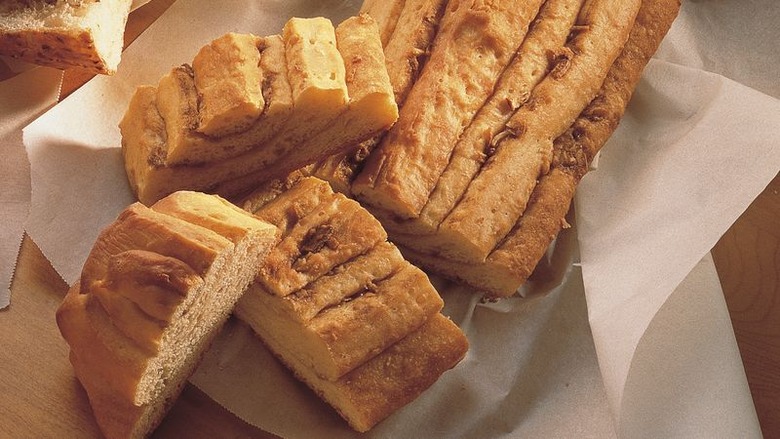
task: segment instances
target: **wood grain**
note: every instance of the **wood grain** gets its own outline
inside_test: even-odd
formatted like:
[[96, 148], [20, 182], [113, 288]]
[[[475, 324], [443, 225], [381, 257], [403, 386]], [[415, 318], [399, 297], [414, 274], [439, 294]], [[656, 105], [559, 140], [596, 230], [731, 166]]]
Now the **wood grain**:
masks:
[[721, 282], [759, 420], [766, 438], [780, 438], [780, 173], [768, 186], [718, 242], [712, 251], [713, 256]]

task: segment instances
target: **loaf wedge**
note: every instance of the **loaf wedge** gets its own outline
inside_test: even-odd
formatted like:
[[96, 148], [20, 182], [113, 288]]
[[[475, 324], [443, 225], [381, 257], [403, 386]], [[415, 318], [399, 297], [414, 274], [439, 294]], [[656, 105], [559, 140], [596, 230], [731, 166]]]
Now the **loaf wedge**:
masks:
[[59, 68], [79, 67], [95, 73], [106, 74], [115, 73], [120, 61], [123, 44], [124, 31], [132, 0], [4, 0], [0, 5], [0, 54], [38, 64]]
[[76, 376], [86, 390], [96, 421], [107, 438], [145, 438], [159, 423], [176, 398], [248, 284], [253, 278], [259, 265], [276, 242], [277, 232], [275, 227], [250, 215], [219, 197], [192, 192], [176, 192], [149, 208], [137, 203], [131, 205], [100, 234], [84, 266], [80, 280], [73, 285], [57, 312], [57, 322], [63, 336], [70, 346], [70, 359]]

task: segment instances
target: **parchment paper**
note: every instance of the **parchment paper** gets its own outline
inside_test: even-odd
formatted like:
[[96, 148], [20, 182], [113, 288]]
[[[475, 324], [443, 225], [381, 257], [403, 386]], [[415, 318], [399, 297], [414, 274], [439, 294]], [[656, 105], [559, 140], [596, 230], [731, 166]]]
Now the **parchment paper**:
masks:
[[10, 283], [22, 238], [24, 223], [28, 214], [30, 198], [30, 166], [22, 141], [22, 128], [28, 124], [58, 100], [62, 75], [60, 70], [48, 68], [38, 68], [0, 83], [0, 146], [3, 158], [0, 162], [0, 185], [3, 189], [0, 193], [0, 224], [4, 224], [0, 229], [0, 309], [6, 308], [10, 302]]
[[[10, 284], [30, 204], [30, 165], [22, 141], [22, 129], [58, 100], [62, 81], [62, 71], [57, 69], [38, 67], [32, 64], [0, 56], [0, 73], [9, 80], [0, 81], [0, 145], [2, 145], [3, 159], [0, 163], [0, 187], [4, 188], [0, 196], [0, 205], [4, 206], [0, 214], [0, 224], [4, 225], [0, 230], [0, 311], [10, 304]], [[132, 11], [150, 0], [135, 0], [132, 5]]]
[[[597, 170], [588, 175], [578, 190], [576, 223], [582, 256], [582, 276], [572, 231], [563, 235], [546, 272], [559, 274], [552, 283], [537, 282], [526, 286], [527, 299], [514, 298], [495, 304], [479, 304], [470, 292], [440, 284], [448, 312], [470, 337], [471, 349], [466, 359], [418, 400], [371, 431], [375, 437], [612, 437], [719, 437], [756, 437], [760, 434], [721, 291], [706, 252], [780, 168], [780, 152], [773, 131], [780, 121], [779, 101], [704, 68], [732, 63], [703, 62], [714, 56], [737, 60], [747, 46], [738, 45], [731, 51], [691, 53], [722, 37], [723, 23], [744, 21], [751, 8], [736, 2], [688, 2], [660, 53], [669, 60], [652, 62], [617, 133], [605, 148]], [[113, 78], [98, 78], [24, 130], [33, 172], [33, 208], [27, 230], [66, 280], [73, 282], [96, 235], [132, 199], [122, 176], [117, 124], [135, 85], [154, 82], [174, 65], [191, 60], [196, 50], [211, 39], [228, 31], [276, 34], [288, 17], [324, 13], [337, 21], [355, 10], [358, 2], [275, 2], [225, 1], [215, 10], [210, 1], [180, 0], [126, 52], [119, 74]], [[328, 437], [346, 434], [345, 425], [269, 357], [242, 324], [232, 321], [192, 381], [234, 413], [266, 430], [289, 437]], [[769, 19], [768, 26], [752, 26], [774, 42], [779, 35], [770, 14], [751, 15], [752, 22]], [[772, 82], [752, 79], [776, 73], [769, 70], [744, 76], [755, 88]], [[740, 81], [743, 77], [731, 71], [729, 77]]]

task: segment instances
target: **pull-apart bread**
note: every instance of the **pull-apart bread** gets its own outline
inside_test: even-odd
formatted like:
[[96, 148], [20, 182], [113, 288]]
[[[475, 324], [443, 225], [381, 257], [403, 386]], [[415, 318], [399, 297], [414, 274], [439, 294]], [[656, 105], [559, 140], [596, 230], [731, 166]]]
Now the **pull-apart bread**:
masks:
[[396, 121], [398, 113], [386, 68], [377, 24], [369, 15], [361, 15], [344, 20], [335, 30], [326, 18], [290, 19], [281, 34], [262, 38], [243, 34], [227, 34], [204, 47], [189, 65], [177, 66], [155, 86], [143, 86], [138, 88], [120, 125], [126, 170], [132, 188], [141, 202], [149, 204], [176, 190], [198, 190], [232, 197], [248, 191], [262, 182], [281, 177], [298, 168], [338, 153], [385, 130]]
[[[436, 26], [421, 70], [399, 102], [399, 121], [368, 151], [318, 165], [313, 172], [361, 201], [382, 223], [393, 242], [400, 246], [411, 260], [435, 272], [465, 282], [494, 298], [510, 296], [524, 283], [561, 228], [578, 181], [588, 169], [589, 163], [617, 126], [643, 70], [677, 15], [680, 0], [553, 0], [527, 2], [450, 0]], [[386, 54], [398, 31], [405, 24], [399, 20], [395, 25], [384, 23], [379, 27], [393, 30], [385, 47], [387, 63], [404, 61]], [[384, 21], [402, 16], [409, 1], [400, 1], [400, 13], [380, 15]], [[388, 66], [391, 84], [403, 83], [399, 70]], [[419, 47], [407, 41], [410, 50]]]
[[80, 279], [72, 286], [57, 313], [57, 322], [63, 336], [70, 346], [70, 359], [77, 377], [85, 389], [99, 427], [107, 438], [144, 438], [157, 426], [180, 392], [205, 351], [233, 309], [236, 302], [254, 277], [262, 261], [277, 241], [278, 232], [275, 226], [260, 220], [217, 196], [181, 191], [164, 198], [150, 208], [138, 203], [131, 205], [100, 234], [84, 266]]
[[236, 315], [250, 325], [265, 343], [295, 374], [341, 414], [355, 430], [364, 432], [418, 396], [465, 356], [468, 344], [461, 330], [440, 312], [444, 303], [423, 272], [403, 259], [396, 247], [386, 241], [386, 234], [379, 222], [356, 202], [333, 192], [325, 181], [297, 174], [275, 187], [263, 189], [250, 196], [243, 206], [281, 230], [281, 240], [262, 265], [256, 280], [236, 306]]
[[34, 63], [58, 68], [81, 67], [94, 73], [109, 74], [115, 73], [120, 61], [124, 38], [124, 31], [132, 0], [2, 0], [0, 4], [0, 54]]

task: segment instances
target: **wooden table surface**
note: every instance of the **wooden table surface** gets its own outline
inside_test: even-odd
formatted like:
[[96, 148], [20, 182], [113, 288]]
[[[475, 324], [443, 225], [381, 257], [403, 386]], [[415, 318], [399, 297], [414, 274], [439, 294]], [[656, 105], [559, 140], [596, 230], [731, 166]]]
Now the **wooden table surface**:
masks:
[[[766, 438], [780, 438], [780, 173], [723, 236], [712, 251], [732, 321], [761, 426]], [[0, 374], [0, 386], [21, 391], [29, 390], [29, 397], [8, 407], [11, 423], [0, 425], [0, 437], [22, 437], [31, 430], [24, 412], [41, 404], [33, 390], [38, 386], [66, 389], [66, 393], [56, 396], [72, 402], [69, 406], [52, 409], [51, 423], [59, 428], [64, 425], [80, 437], [100, 437], [97, 429], [86, 406], [86, 397], [73, 376], [67, 361], [67, 349], [64, 343], [48, 343], [49, 337], [34, 344], [25, 335], [4, 334], [2, 350], [6, 352], [24, 352], [14, 360], [36, 365], [47, 361], [47, 372], [40, 382], [25, 382]], [[44, 334], [57, 330], [50, 313], [37, 311], [43, 309], [55, 310], [64, 295], [67, 287], [30, 239], [25, 237], [12, 290], [12, 305], [2, 318], [8, 319], [12, 325], [30, 328], [30, 332]], [[245, 423], [229, 413], [193, 386], [189, 385], [154, 436], [158, 438], [186, 437], [191, 438], [236, 437], [268, 438], [273, 436]], [[131, 42], [175, 0], [153, 0], [131, 14], [126, 33], [126, 45]], [[67, 96], [93, 76], [75, 69], [64, 72], [63, 96]], [[45, 291], [50, 294], [30, 295], [24, 291]], [[13, 322], [21, 316], [26, 317], [26, 322]]]

